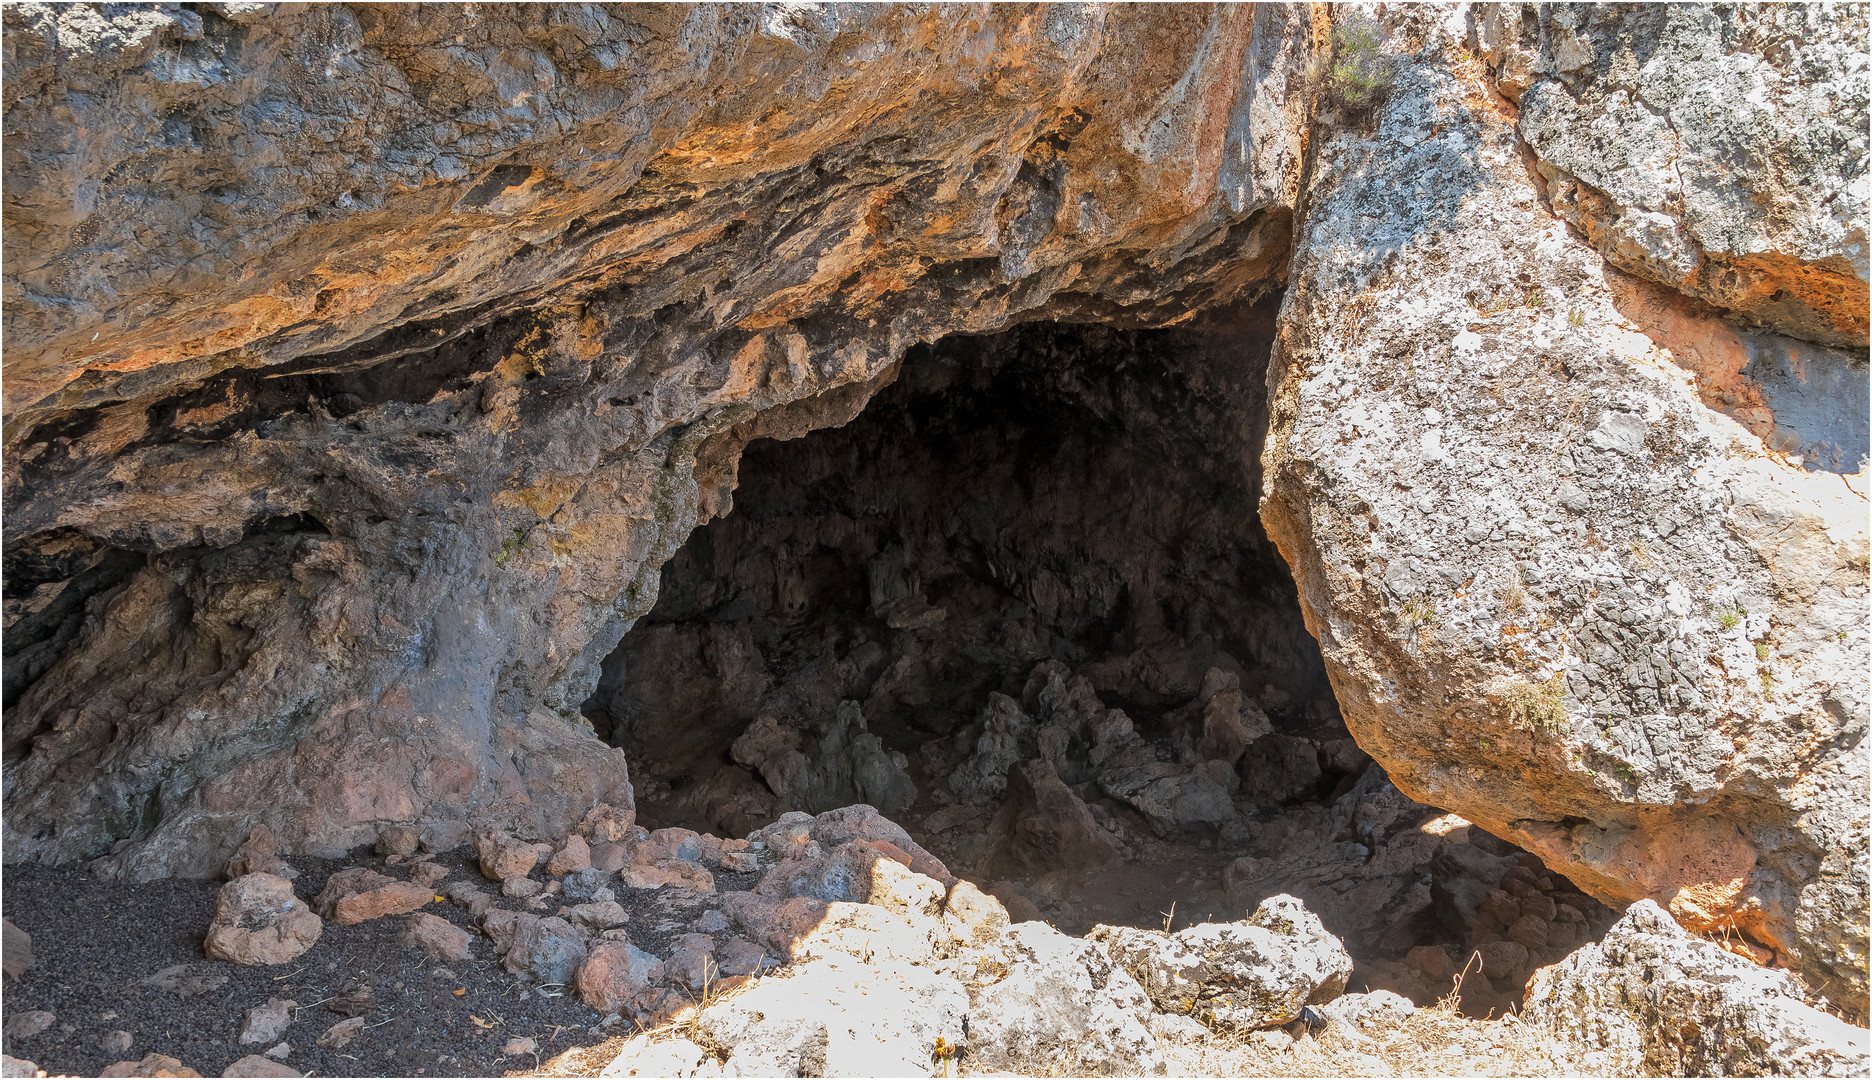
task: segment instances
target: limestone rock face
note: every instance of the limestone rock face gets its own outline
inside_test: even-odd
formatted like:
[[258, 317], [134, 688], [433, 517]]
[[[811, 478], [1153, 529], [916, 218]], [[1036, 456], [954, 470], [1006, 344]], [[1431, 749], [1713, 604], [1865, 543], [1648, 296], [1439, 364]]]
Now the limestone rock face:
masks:
[[970, 1003], [965, 990], [954, 978], [902, 963], [865, 964], [847, 956], [835, 955], [808, 962], [762, 980], [749, 990], [703, 1008], [696, 1016], [697, 1035], [703, 1047], [732, 1059], [741, 1075], [888, 1076], [926, 1076], [934, 1074], [931, 1050], [940, 1040], [961, 1041]]
[[1844, 1076], [1865, 1075], [1868, 1057], [1866, 1032], [1809, 1006], [1786, 973], [1763, 968], [1684, 931], [1660, 906], [1646, 899], [1633, 905], [1602, 941], [1584, 947], [1559, 964], [1541, 970], [1530, 985], [1523, 1014], [1529, 1021], [1548, 1024], [1561, 1034], [1600, 1049], [1609, 1072], [1652, 1075], [1754, 1076], [1761, 1075]]
[[1809, 341], [1838, 346], [1866, 344], [1868, 266], [1865, 151], [1841, 151], [1864, 137], [1868, 119], [1868, 81], [1862, 56], [1870, 26], [1864, 9], [1764, 6], [1720, 14], [1705, 5], [1624, 5], [1581, 8], [1504, 4], [1476, 6], [1473, 18], [1483, 57], [1495, 68], [1498, 87], [1520, 105], [1518, 130], [1537, 158], [1553, 211], [1583, 232], [1612, 265]]
[[1152, 326], [1278, 288], [1299, 177], [1304, 16], [1290, 8], [1072, 6], [800, 9], [547, 7], [125, 9], [22, 4], [6, 9], [6, 247], [7, 857], [110, 860], [99, 869], [134, 877], [213, 872], [257, 822], [274, 827], [284, 852], [334, 854], [374, 839], [379, 825], [451, 821], [557, 837], [596, 803], [632, 804], [625, 764], [573, 717], [621, 635], [655, 602], [657, 571], [697, 522], [723, 510], [741, 445], [849, 420], [911, 344], [1050, 316]]
[[1153, 1012], [1150, 999], [1134, 978], [1096, 942], [1068, 937], [1043, 922], [1025, 922], [1007, 929], [996, 947], [1005, 958], [1002, 976], [971, 994], [969, 1055], [979, 1068], [1009, 1070], [1028, 1074], [1121, 1075], [1162, 1075], [1166, 1068], [1161, 1050], [1147, 1025]]
[[1268, 898], [1247, 919], [1237, 923], [1202, 923], [1173, 935], [1128, 927], [1100, 926], [1092, 934], [1145, 989], [1154, 1005], [1166, 1013], [1193, 1014], [1208, 1026], [1245, 1031], [1287, 1023], [1299, 1017], [1304, 1006], [1340, 996], [1352, 971], [1352, 960], [1342, 945], [1296, 897], [1281, 895]]
[[1622, 314], [1631, 282], [1552, 214], [1522, 156], [1514, 117], [1467, 51], [1464, 14], [1416, 8], [1386, 17], [1390, 41], [1421, 43], [1399, 59], [1395, 89], [1368, 129], [1322, 133], [1275, 357], [1263, 520], [1292, 567], [1351, 732], [1411, 798], [1452, 810], [1525, 847], [1609, 905], [1654, 897], [1692, 930], [1738, 929], [1838, 1001], [1863, 1001], [1866, 983], [1866, 513], [1862, 478], [1782, 456], [1700, 396], [1694, 359], [1723, 325], [1680, 298], [1669, 317], [1641, 323]]

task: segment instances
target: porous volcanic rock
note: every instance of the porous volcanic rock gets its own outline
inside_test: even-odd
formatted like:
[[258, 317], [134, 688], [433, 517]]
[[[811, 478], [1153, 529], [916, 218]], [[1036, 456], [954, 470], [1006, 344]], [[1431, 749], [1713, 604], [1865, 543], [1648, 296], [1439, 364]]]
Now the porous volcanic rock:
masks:
[[[1687, 333], [1693, 315], [1643, 329], [1620, 313], [1627, 278], [1551, 212], [1517, 134], [1515, 115], [1467, 47], [1467, 14], [1420, 7], [1385, 16], [1397, 76], [1388, 103], [1362, 126], [1321, 134], [1270, 379], [1274, 387], [1262, 519], [1292, 567], [1351, 732], [1411, 798], [1450, 809], [1531, 851], [1608, 905], [1653, 897], [1694, 931], [1738, 930], [1837, 1001], [1864, 1002], [1867, 958], [1866, 511], [1862, 477], [1775, 454], [1745, 427], [1705, 405], [1678, 355], [1713, 339]], [[1864, 362], [1834, 354], [1838, 369], [1864, 393]], [[1786, 66], [1792, 53], [1768, 48], [1750, 63]], [[1859, 166], [1832, 158], [1839, 179]]]
[[110, 860], [100, 868], [134, 876], [210, 872], [261, 819], [287, 850], [338, 854], [393, 824], [455, 819], [556, 837], [599, 801], [631, 804], [625, 763], [575, 719], [604, 657], [655, 598], [656, 572], [694, 525], [720, 509], [740, 445], [849, 419], [912, 343], [1049, 316], [1150, 324], [1278, 287], [1300, 159], [1292, 78], [1307, 29], [1295, 9], [1026, 6], [988, 9], [428, 8], [128, 9], [39, 5], [7, 8], [7, 550], [9, 591], [32, 611], [8, 625], [7, 858]]
[[[1181, 326], [1284, 293], [1272, 363], [1262, 519], [1292, 569], [1349, 729], [1406, 793], [1523, 845], [1607, 904], [1654, 897], [1694, 931], [1735, 930], [1838, 1002], [1865, 1000], [1867, 957], [1865, 425], [1865, 308], [1863, 7], [1388, 8], [1377, 17], [1392, 86], [1367, 116], [1318, 92], [1344, 11], [1298, 5], [893, 7], [7, 5], [5, 79], [4, 857], [76, 863], [128, 878], [216, 873], [262, 825], [281, 856], [340, 854], [393, 828], [557, 841], [606, 803], [597, 849], [621, 842], [635, 803], [626, 759], [580, 713], [623, 635], [656, 604], [660, 569], [698, 524], [727, 512], [745, 445], [850, 422], [920, 343], [1040, 321]], [[1231, 781], [1316, 783], [1317, 755], [1229, 709], [1224, 677], [1199, 704], [1203, 760], [1138, 765], [1104, 787], [1153, 830], [1246, 828], [1227, 807]], [[731, 810], [768, 769], [828, 799], [865, 787], [904, 800], [906, 764], [871, 746], [856, 715], [723, 778]], [[941, 608], [880, 564], [877, 617], [905, 634], [935, 626]], [[628, 881], [701, 884], [702, 864], [667, 856], [622, 865]], [[1055, 767], [1073, 744], [1036, 731], [1033, 750]]]

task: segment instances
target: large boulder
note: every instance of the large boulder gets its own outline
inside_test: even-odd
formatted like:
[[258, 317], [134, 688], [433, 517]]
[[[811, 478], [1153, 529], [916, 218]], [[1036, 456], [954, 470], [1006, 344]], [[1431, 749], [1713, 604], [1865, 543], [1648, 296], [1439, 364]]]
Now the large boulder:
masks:
[[1142, 987], [1097, 942], [1070, 937], [1042, 922], [1025, 922], [1010, 927], [990, 950], [996, 955], [988, 982], [972, 991], [968, 1051], [973, 1068], [1045, 1075], [1162, 1075], [1167, 1064], [1148, 1024], [1154, 1010]]
[[1210, 1027], [1245, 1031], [1288, 1023], [1298, 1018], [1306, 1005], [1328, 1002], [1343, 992], [1353, 964], [1344, 947], [1299, 900], [1284, 894], [1266, 899], [1248, 919], [1235, 923], [1204, 923], [1173, 934], [1127, 927], [1098, 926], [1089, 937], [1107, 947], [1114, 960], [1137, 979], [1159, 1010], [1193, 1015]]
[[323, 920], [295, 895], [291, 881], [270, 874], [256, 873], [241, 876], [223, 885], [216, 895], [215, 913], [203, 943], [204, 953], [210, 958], [245, 965], [273, 965], [287, 963], [312, 947], [322, 934]]
[[739, 1075], [828, 1076], [933, 1076], [932, 1050], [940, 1039], [952, 1043], [964, 1041], [970, 999], [959, 981], [929, 970], [899, 963], [865, 963], [848, 956], [830, 956], [791, 967], [699, 1011], [694, 1018], [697, 1042], [728, 1059], [728, 1068]]
[[1528, 989], [1522, 1016], [1528, 1021], [1547, 1025], [1563, 1037], [1592, 1046], [1602, 1057], [1598, 1064], [1610, 1073], [1675, 1076], [1864, 1076], [1868, 1068], [1868, 1032], [1806, 1004], [1796, 983], [1784, 972], [1763, 967], [1685, 931], [1660, 905], [1646, 899], [1635, 903], [1601, 941], [1583, 947], [1560, 963], [1537, 971]]
[[[1348, 728], [1406, 795], [1452, 811], [1527, 850], [1611, 907], [1652, 897], [1693, 931], [1732, 928], [1843, 1004], [1866, 1000], [1868, 885], [1865, 582], [1868, 519], [1857, 473], [1862, 450], [1806, 457], [1736, 418], [1750, 408], [1831, 414], [1836, 440], [1866, 394], [1863, 361], [1784, 337], [1811, 324], [1737, 299], [1735, 311], [1768, 327], [1740, 329], [1681, 294], [1634, 307], [1632, 280], [1554, 212], [1509, 110], [1470, 47], [1470, 19], [1522, 18], [1481, 8], [1386, 7], [1377, 28], [1393, 61], [1389, 100], [1359, 125], [1323, 129], [1274, 356], [1262, 520], [1291, 567]], [[1822, 132], [1863, 124], [1865, 75], [1835, 43], [1863, 34], [1863, 9], [1776, 9], [1762, 38], [1736, 9], [1629, 7], [1540, 9], [1572, 35], [1540, 38], [1572, 58], [1524, 98], [1523, 129], [1586, 176], [1602, 145], [1655, 162], [1661, 199], [1720, 200], [1723, 235], [1696, 233], [1717, 220], [1683, 208], [1681, 236], [1706, 235], [1705, 256], [1732, 241], [1783, 268], [1812, 267], [1837, 282], [1864, 256], [1851, 200], [1817, 204], [1864, 182], [1862, 161]], [[1710, 134], [1731, 120], [1724, 102], [1760, 81], [1770, 92], [1732, 122], [1751, 133], [1732, 149], [1703, 149], [1681, 179], [1661, 108]], [[1794, 181], [1808, 193], [1782, 211], [1770, 156], [1736, 172], [1730, 154], [1810, 139]], [[1781, 406], [1769, 400], [1764, 365], [1803, 373]], [[1768, 119], [1779, 101], [1785, 118], [1838, 106], [1845, 114], [1810, 129]], [[1637, 79], [1649, 105], [1617, 89]]]

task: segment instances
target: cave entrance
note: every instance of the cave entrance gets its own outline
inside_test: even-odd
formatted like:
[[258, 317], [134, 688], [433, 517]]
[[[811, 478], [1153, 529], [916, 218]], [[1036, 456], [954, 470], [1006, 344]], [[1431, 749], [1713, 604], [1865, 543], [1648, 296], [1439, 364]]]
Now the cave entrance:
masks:
[[[995, 336], [950, 338], [910, 351], [897, 378], [845, 426], [746, 447], [730, 512], [699, 528], [662, 571], [660, 599], [607, 660], [586, 712], [601, 736], [628, 752], [643, 822], [742, 837], [783, 813], [872, 803], [960, 874], [988, 886], [1017, 914], [1081, 933], [1096, 921], [1149, 926], [1235, 918], [1273, 892], [1297, 892], [1352, 948], [1369, 982], [1430, 1000], [1450, 988], [1441, 975], [1413, 982], [1405, 952], [1441, 935], [1459, 963], [1473, 935], [1428, 897], [1429, 862], [1465, 824], [1404, 798], [1353, 742], [1335, 705], [1318, 647], [1304, 626], [1293, 580], [1257, 518], [1273, 303], [1179, 330], [1032, 323]], [[1482, 894], [1501, 881], [1517, 854], [1499, 844], [1449, 863], [1460, 885], [1480, 867]], [[1417, 846], [1387, 861], [1376, 851], [1398, 836]]]

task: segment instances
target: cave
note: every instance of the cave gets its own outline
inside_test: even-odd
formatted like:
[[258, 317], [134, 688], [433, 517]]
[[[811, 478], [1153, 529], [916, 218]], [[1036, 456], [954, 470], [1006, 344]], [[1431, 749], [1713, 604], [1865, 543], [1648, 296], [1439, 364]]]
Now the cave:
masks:
[[[1353, 948], [1368, 985], [1405, 989], [1427, 1003], [1449, 988], [1401, 963], [1413, 948], [1429, 947], [1459, 963], [1487, 936], [1451, 890], [1484, 894], [1510, 870], [1571, 900], [1583, 933], [1610, 914], [1514, 847], [1399, 793], [1346, 729], [1288, 569], [1255, 513], [1266, 416], [1265, 380], [1276, 300], [1167, 330], [1036, 322], [991, 336], [954, 336], [910, 350], [892, 380], [848, 424], [746, 445], [726, 498], [662, 568], [656, 604], [611, 653], [583, 713], [603, 739], [627, 751], [642, 824], [742, 837], [792, 811], [814, 814], [866, 802], [906, 827], [917, 842], [1024, 914], [1081, 934], [1099, 923], [1176, 927], [1240, 915], [1276, 892], [1299, 892]], [[1471, 991], [1480, 1012], [1512, 1001], [1537, 956], [1510, 944], [1503, 994]], [[1442, 904], [1425, 895], [1441, 875]]]

